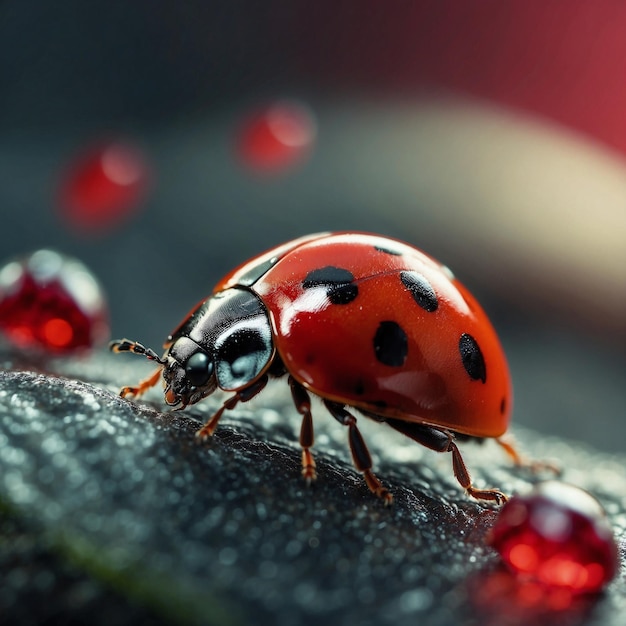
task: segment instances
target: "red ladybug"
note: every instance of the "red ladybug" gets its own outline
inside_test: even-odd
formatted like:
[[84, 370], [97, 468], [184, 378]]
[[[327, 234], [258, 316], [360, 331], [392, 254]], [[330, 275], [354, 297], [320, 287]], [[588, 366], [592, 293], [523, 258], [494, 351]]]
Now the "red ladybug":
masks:
[[164, 378], [166, 404], [183, 408], [221, 389], [232, 394], [197, 434], [203, 439], [212, 435], [223, 412], [257, 395], [271, 378], [287, 374], [296, 409], [301, 415], [302, 472], [307, 482], [317, 478], [311, 449], [314, 439], [309, 392], [320, 396], [331, 415], [348, 428], [352, 458], [372, 492], [389, 504], [393, 498], [373, 473], [369, 451], [358, 429], [356, 417], [345, 407], [352, 407], [365, 416], [388, 425], [434, 451], [451, 453], [455, 476], [468, 494], [476, 498], [501, 502], [507, 499], [500, 490], [474, 488], [455, 440], [457, 434], [465, 438], [495, 438], [516, 461], [520, 460], [512, 446], [498, 438], [507, 430], [513, 400], [507, 360], [492, 325], [476, 300], [446, 267], [415, 248], [393, 239], [363, 233], [323, 233], [300, 238], [275, 248], [238, 267], [219, 282], [212, 295], [200, 302], [167, 339], [163, 358], [141, 344], [124, 339], [110, 343], [112, 351], [140, 353], [161, 365], [145, 382], [121, 389], [121, 396], [138, 396]]

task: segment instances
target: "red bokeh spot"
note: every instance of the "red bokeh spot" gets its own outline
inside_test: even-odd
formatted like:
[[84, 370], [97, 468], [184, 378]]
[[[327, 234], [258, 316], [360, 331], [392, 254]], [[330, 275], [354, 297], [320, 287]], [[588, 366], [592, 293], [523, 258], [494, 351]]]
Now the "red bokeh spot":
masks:
[[254, 113], [247, 118], [241, 127], [237, 143], [237, 151], [240, 161], [249, 169], [263, 173], [276, 173], [284, 171], [303, 161], [313, 148], [316, 136], [316, 125], [312, 112], [304, 105], [294, 102], [283, 101], [277, 102]]
[[34, 350], [56, 354], [67, 354], [85, 350], [103, 344], [109, 338], [108, 312], [103, 292], [95, 278], [82, 263], [49, 250], [40, 250], [25, 258], [10, 262], [0, 269], [0, 330], [8, 341], [19, 349]]
[[119, 141], [104, 144], [87, 151], [75, 158], [69, 165], [60, 185], [59, 196], [59, 210], [63, 218], [73, 229], [83, 233], [97, 233], [110, 230], [122, 223], [141, 207], [149, 185], [150, 174], [146, 158], [140, 150], [129, 143]]
[[548, 586], [561, 588], [575, 594], [598, 591], [616, 575], [618, 567], [617, 547], [611, 528], [600, 504], [588, 493], [574, 486], [554, 481], [548, 481], [539, 485], [527, 495], [514, 497], [503, 507], [491, 533], [490, 542], [499, 553], [507, 566], [519, 576]]

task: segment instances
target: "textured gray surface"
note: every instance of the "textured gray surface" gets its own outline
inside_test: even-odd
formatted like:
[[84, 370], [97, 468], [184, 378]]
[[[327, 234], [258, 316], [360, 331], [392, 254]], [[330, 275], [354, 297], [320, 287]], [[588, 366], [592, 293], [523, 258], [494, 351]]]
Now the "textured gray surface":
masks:
[[[144, 362], [100, 353], [88, 361], [51, 362], [44, 371], [4, 356], [4, 366], [24, 369], [0, 372], [0, 559], [4, 578], [0, 594], [0, 613], [20, 622], [80, 623], [82, 615], [93, 615], [93, 623], [179, 624], [316, 623], [325, 618], [336, 624], [525, 624], [622, 625], [626, 602], [624, 569], [604, 594], [555, 609], [545, 598], [529, 602], [523, 589], [498, 567], [498, 558], [484, 543], [498, 509], [468, 500], [457, 486], [447, 455], [437, 455], [362, 418], [360, 422], [375, 459], [378, 474], [395, 495], [394, 507], [387, 509], [372, 497], [349, 463], [345, 431], [315, 404], [319, 480], [308, 489], [299, 477], [298, 422], [280, 380], [249, 404], [226, 415], [212, 441], [203, 445], [193, 438], [198, 425], [216, 405], [216, 397], [183, 412], [164, 412], [157, 392], [138, 405], [116, 397], [116, 388], [151, 371]], [[519, 431], [522, 446], [538, 457], [554, 457], [565, 469], [564, 478], [592, 491], [607, 508], [620, 543], [622, 559], [626, 558], [626, 482], [623, 456], [611, 456]], [[465, 457], [479, 486], [497, 486], [508, 492], [523, 490], [533, 477], [512, 468], [496, 445], [487, 441], [483, 446], [463, 445]]]

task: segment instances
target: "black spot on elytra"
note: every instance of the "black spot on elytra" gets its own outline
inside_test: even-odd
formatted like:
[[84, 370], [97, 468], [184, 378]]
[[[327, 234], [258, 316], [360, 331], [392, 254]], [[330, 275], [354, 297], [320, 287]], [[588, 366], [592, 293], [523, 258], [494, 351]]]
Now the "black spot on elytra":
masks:
[[506, 411], [507, 406], [506, 397], [502, 397], [500, 405], [500, 413], [503, 415]]
[[399, 367], [403, 365], [407, 357], [408, 351], [408, 339], [404, 330], [395, 321], [384, 321], [380, 323], [373, 340], [373, 344], [376, 357], [378, 361], [386, 365], [394, 367]]
[[357, 380], [354, 387], [354, 391], [356, 395], [363, 395], [365, 391], [364, 385], [362, 380], [360, 379], [358, 380]]
[[390, 247], [386, 246], [380, 246], [376, 245], [378, 246], [374, 246], [375, 250], [376, 250], [383, 253], [395, 256], [401, 256], [402, 252], [398, 250], [395, 250]]
[[242, 286], [251, 286], [267, 272], [280, 259], [277, 257], [273, 257], [253, 267], [242, 275], [239, 279], [238, 284]]
[[434, 312], [438, 307], [438, 300], [435, 292], [432, 286], [424, 276], [414, 271], [401, 271], [400, 278], [404, 286], [410, 291], [413, 298], [420, 307], [428, 312]]
[[486, 383], [486, 364], [481, 350], [477, 342], [471, 335], [464, 333], [459, 340], [459, 349], [463, 365], [470, 378], [474, 380], [479, 380]]
[[302, 283], [303, 289], [308, 289], [321, 286], [326, 288], [326, 293], [329, 299], [332, 304], [341, 305], [350, 304], [358, 295], [358, 288], [354, 282], [354, 277], [352, 273], [345, 269], [332, 266], [326, 266], [309, 272]]

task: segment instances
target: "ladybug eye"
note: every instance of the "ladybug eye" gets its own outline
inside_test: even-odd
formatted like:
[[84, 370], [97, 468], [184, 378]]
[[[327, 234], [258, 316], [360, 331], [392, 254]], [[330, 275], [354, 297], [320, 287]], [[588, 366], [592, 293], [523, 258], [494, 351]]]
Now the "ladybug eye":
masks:
[[195, 387], [199, 387], [205, 384], [213, 373], [213, 363], [206, 353], [202, 352], [197, 352], [189, 358], [185, 367], [185, 373], [190, 384]]

